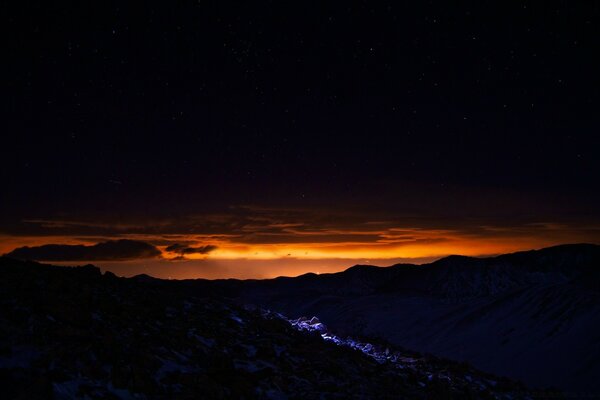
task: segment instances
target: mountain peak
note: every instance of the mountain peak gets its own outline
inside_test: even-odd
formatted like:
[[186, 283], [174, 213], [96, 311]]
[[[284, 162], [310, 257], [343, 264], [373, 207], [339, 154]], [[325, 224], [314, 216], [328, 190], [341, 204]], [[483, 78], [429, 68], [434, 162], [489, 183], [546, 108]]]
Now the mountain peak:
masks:
[[450, 255], [445, 257], [444, 257], [437, 260], [432, 263], [433, 264], [444, 263], [444, 264], [451, 263], [457, 263], [470, 262], [477, 261], [481, 260], [481, 258], [469, 256], [461, 255]]
[[382, 268], [377, 266], [371, 265], [361, 264], [357, 264], [350, 267], [343, 271], [344, 272], [353, 272], [371, 270], [375, 269]]

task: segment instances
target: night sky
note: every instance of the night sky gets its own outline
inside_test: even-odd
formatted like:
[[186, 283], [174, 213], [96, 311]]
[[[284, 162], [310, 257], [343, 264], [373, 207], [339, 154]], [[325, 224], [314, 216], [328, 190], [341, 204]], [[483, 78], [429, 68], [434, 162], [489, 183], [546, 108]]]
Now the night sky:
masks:
[[266, 277], [341, 270], [355, 263], [389, 265], [399, 261], [424, 262], [449, 254], [485, 255], [573, 242], [600, 243], [600, 154], [599, 4], [595, 2], [476, 2], [460, 8], [446, 2], [146, 2], [143, 6], [108, 2], [35, 5], [16, 1], [3, 7], [5, 35], [2, 111], [0, 253], [43, 261], [74, 263], [91, 262], [125, 276], [143, 272], [162, 277]]

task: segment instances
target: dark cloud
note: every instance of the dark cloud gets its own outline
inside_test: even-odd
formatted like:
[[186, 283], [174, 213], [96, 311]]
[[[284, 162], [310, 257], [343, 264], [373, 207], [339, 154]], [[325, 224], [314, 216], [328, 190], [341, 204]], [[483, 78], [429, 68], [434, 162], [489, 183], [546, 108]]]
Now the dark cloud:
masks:
[[144, 242], [124, 239], [102, 242], [89, 246], [81, 245], [49, 244], [40, 246], [28, 247], [28, 246], [17, 248], [5, 255], [12, 258], [42, 261], [111, 261], [128, 260], [144, 258], [154, 258], [161, 255], [161, 251], [154, 246]]
[[208, 245], [196, 247], [192, 247], [185, 245], [176, 243], [166, 247], [166, 251], [177, 253], [182, 256], [188, 254], [207, 254], [217, 249], [217, 246], [212, 245]]
[[179, 252], [188, 247], [185, 245], [180, 244], [176, 243], [176, 244], [169, 245], [165, 250], [171, 252]]

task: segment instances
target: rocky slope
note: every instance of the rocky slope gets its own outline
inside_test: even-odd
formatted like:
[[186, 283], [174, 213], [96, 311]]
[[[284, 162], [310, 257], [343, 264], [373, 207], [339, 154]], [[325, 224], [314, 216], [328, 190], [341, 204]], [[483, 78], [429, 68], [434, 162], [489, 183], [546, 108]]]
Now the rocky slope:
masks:
[[[565, 245], [540, 250], [516, 253], [490, 258], [448, 257], [427, 265], [399, 265], [391, 267], [356, 266], [340, 273], [324, 275], [310, 274], [295, 278], [282, 278], [266, 281], [220, 283], [220, 289], [240, 298], [244, 302], [252, 302], [281, 312], [294, 318], [304, 315], [318, 315], [321, 320], [338, 332], [382, 338], [400, 346], [460, 361], [466, 361], [483, 370], [521, 380], [533, 387], [559, 387], [574, 393], [600, 393], [600, 346], [600, 245]], [[199, 288], [208, 283], [196, 282]]]
[[262, 398], [280, 399], [389, 398], [499, 398], [511, 399], [532, 397], [523, 386], [479, 372], [468, 366], [409, 352], [382, 342], [370, 343], [337, 336], [315, 319], [287, 320], [281, 315], [255, 307], [243, 307], [214, 293], [223, 289], [199, 292], [197, 284], [157, 280], [147, 277], [131, 279], [119, 278], [88, 265], [80, 268], [55, 267], [0, 258], [0, 382], [4, 398], [32, 399], [43, 398], [123, 399]]

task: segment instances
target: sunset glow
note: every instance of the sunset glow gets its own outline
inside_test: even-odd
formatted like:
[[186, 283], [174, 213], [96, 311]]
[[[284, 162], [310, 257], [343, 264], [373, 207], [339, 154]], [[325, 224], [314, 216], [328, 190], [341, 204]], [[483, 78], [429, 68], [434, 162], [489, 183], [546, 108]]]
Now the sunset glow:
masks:
[[[107, 236], [58, 235], [2, 237], [0, 252], [8, 253], [13, 249], [25, 246], [34, 247], [57, 243], [70, 246], [81, 245], [88, 246], [110, 240], [123, 239], [146, 243], [158, 249], [157, 256], [118, 260], [108, 259], [93, 261], [97, 265], [123, 276], [145, 273], [160, 277], [195, 278], [201, 277], [216, 278], [258, 278], [280, 276], [294, 276], [309, 272], [334, 272], [343, 270], [355, 264], [368, 264], [384, 266], [402, 262], [419, 264], [453, 254], [473, 256], [485, 256], [549, 246], [561, 243], [589, 240], [598, 231], [592, 227], [583, 229], [555, 223], [534, 223], [511, 227], [501, 226], [467, 226], [451, 229], [438, 229], [395, 226], [388, 222], [361, 221], [351, 230], [343, 224], [318, 227], [318, 221], [308, 219], [312, 213], [305, 211], [306, 222], [295, 222], [276, 217], [264, 218], [247, 217], [252, 223], [225, 230], [230, 220], [224, 216], [217, 218], [223, 222], [223, 231], [201, 232], [202, 226], [197, 226], [198, 234], [173, 233], [168, 223], [161, 226], [168, 233], [135, 233], [126, 231], [140, 229], [133, 224], [128, 228], [113, 226], [115, 234]], [[83, 223], [43, 221], [46, 229], [59, 231], [75, 226], [82, 227]], [[88, 262], [85, 260], [69, 260], [61, 263], [74, 264]], [[201, 221], [216, 220], [215, 216], [205, 216]]]

